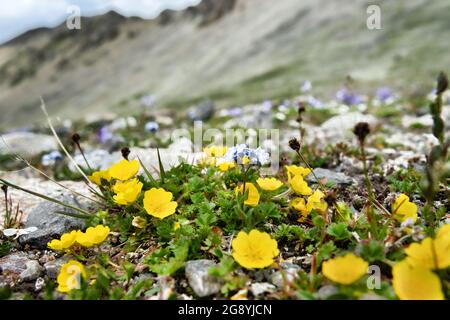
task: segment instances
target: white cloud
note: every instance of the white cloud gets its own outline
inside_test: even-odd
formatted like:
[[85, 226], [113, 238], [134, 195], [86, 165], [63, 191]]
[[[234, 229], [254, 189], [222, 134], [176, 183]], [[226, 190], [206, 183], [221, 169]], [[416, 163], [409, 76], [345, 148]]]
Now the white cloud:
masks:
[[190, 5], [198, 4], [201, 0], [96, 0], [16, 0], [12, 1], [1, 1], [0, 6], [0, 43], [12, 38], [28, 30], [38, 27], [52, 27], [62, 22], [67, 16], [66, 10], [69, 5], [78, 5], [81, 9], [82, 15], [94, 15], [104, 13], [105, 11], [113, 9], [122, 14], [128, 16], [134, 15], [144, 18], [151, 18], [156, 16], [163, 10], [168, 8], [173, 9], [182, 9]]

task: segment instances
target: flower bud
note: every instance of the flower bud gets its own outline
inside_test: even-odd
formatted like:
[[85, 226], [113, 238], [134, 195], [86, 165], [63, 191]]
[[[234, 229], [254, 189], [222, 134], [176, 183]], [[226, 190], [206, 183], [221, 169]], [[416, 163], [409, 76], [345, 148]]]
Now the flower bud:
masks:
[[128, 157], [130, 153], [130, 149], [127, 147], [125, 147], [121, 149], [122, 157], [127, 160], [128, 160]]
[[78, 145], [81, 139], [80, 135], [78, 133], [74, 133], [72, 136], [72, 141], [76, 144]]
[[443, 72], [441, 72], [438, 77], [437, 80], [437, 94], [441, 94], [448, 89], [448, 80], [447, 75]]
[[361, 144], [365, 142], [364, 141], [367, 136], [370, 132], [370, 127], [368, 123], [366, 122], [360, 122], [356, 124], [353, 130], [353, 132], [358, 138]]
[[294, 150], [294, 151], [299, 152], [301, 146], [299, 141], [297, 140], [299, 139], [293, 138], [290, 140], [289, 141], [289, 147]]

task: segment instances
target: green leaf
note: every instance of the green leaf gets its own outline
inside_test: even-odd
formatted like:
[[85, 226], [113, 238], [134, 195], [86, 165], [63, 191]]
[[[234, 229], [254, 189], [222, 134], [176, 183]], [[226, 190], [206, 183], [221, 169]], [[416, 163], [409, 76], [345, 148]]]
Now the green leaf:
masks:
[[329, 225], [327, 229], [327, 234], [328, 234], [333, 237], [337, 240], [341, 240], [348, 239], [352, 236], [351, 235], [347, 228], [347, 225], [344, 223], [334, 223], [330, 225]]
[[160, 153], [159, 148], [157, 148], [158, 164], [159, 162], [160, 175], [161, 183], [164, 183], [165, 176], [165, 172], [164, 167], [162, 163]]

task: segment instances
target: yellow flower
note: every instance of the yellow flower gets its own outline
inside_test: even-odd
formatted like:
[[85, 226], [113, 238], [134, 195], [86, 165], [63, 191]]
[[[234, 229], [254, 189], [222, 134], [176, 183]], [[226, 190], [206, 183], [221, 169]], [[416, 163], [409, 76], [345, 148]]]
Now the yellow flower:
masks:
[[443, 300], [444, 298], [439, 277], [430, 270], [419, 265], [414, 266], [409, 263], [409, 259], [405, 259], [394, 266], [392, 270], [393, 278], [392, 282], [394, 290], [398, 297], [402, 300]]
[[140, 194], [142, 189], [143, 185], [137, 178], [131, 180], [122, 182], [122, 181], [116, 182], [112, 189], [117, 194], [113, 196], [113, 198], [117, 204], [126, 205], [134, 203]]
[[243, 185], [240, 185], [242, 186], [236, 188], [236, 195], [240, 194], [244, 194], [248, 192], [248, 196], [244, 203], [245, 204], [250, 206], [254, 206], [258, 205], [260, 197], [259, 193], [257, 189], [253, 183], [251, 183], [247, 182], [246, 184], [245, 182], [245, 193], [243, 190]]
[[257, 268], [264, 268], [269, 266], [273, 263], [273, 259], [279, 254], [279, 252], [276, 240], [272, 239], [269, 234], [254, 229], [248, 234], [242, 231], [237, 236], [232, 242], [233, 253], [232, 254], [233, 258], [242, 266], [248, 269]]
[[220, 171], [225, 172], [235, 167], [235, 163], [231, 162], [223, 162], [219, 164], [218, 163], [218, 167]]
[[77, 234], [77, 231], [71, 231], [73, 232], [63, 234], [60, 239], [61, 240], [55, 239], [51, 241], [46, 245], [51, 249], [61, 251], [69, 248], [75, 243]]
[[303, 222], [304, 221], [306, 217], [310, 212], [308, 212], [306, 206], [305, 199], [300, 197], [296, 197], [298, 198], [293, 199], [290, 204], [295, 210], [301, 213], [301, 215], [298, 219], [299, 222]]
[[313, 210], [316, 210], [323, 213], [327, 210], [328, 206], [326, 202], [323, 198], [324, 198], [324, 194], [319, 190], [316, 190], [308, 199], [306, 207], [307, 211], [310, 212]]
[[413, 266], [419, 266], [430, 269], [447, 269], [450, 265], [450, 225], [443, 225], [437, 233], [435, 239], [428, 237], [424, 239], [419, 243], [413, 243], [404, 251], [408, 256], [409, 263]]
[[178, 220], [177, 222], [175, 222], [173, 229], [175, 231], [176, 231], [181, 228], [181, 224]]
[[139, 162], [138, 160], [134, 160], [130, 161], [126, 160], [121, 160], [121, 161], [115, 164], [109, 169], [109, 173], [111, 177], [120, 180], [125, 181], [123, 180], [128, 180], [133, 177], [138, 173], [140, 167]]
[[402, 195], [398, 196], [392, 206], [393, 214], [396, 219], [400, 222], [402, 222], [409, 218], [413, 220], [415, 222], [417, 219], [417, 214], [418, 210], [417, 205], [409, 201], [409, 197], [404, 194], [400, 194]]
[[273, 191], [279, 189], [283, 184], [282, 182], [277, 179], [273, 178], [258, 178], [256, 182], [260, 187], [262, 189], [266, 191]]
[[57, 277], [58, 286], [57, 290], [60, 292], [65, 293], [69, 292], [74, 289], [79, 289], [81, 284], [81, 278], [87, 279], [87, 274], [85, 269], [83, 265], [79, 262], [74, 260], [70, 260], [70, 261], [63, 265], [62, 266], [59, 274]]
[[285, 167], [287, 171], [288, 181], [290, 181], [293, 176], [295, 176], [299, 175], [303, 178], [310, 174], [311, 170], [309, 168], [305, 168], [301, 166], [291, 165], [287, 166], [285, 166]]
[[308, 185], [301, 175], [297, 175], [293, 177], [292, 177], [289, 182], [292, 189], [296, 194], [301, 195], [307, 196], [312, 194], [312, 190]]
[[173, 194], [161, 188], [153, 188], [145, 192], [144, 197], [144, 207], [147, 213], [157, 218], [162, 219], [175, 213], [177, 206], [178, 205], [176, 201], [172, 201], [173, 197]]
[[326, 261], [322, 264], [322, 272], [324, 276], [333, 281], [341, 284], [348, 285], [353, 283], [360, 279], [363, 275], [367, 273], [368, 267], [368, 263], [361, 258], [356, 256], [352, 253], [347, 253], [345, 256], [339, 257]]
[[145, 219], [141, 217], [137, 216], [138, 217], [133, 218], [132, 223], [133, 226], [141, 229], [145, 227], [147, 223], [146, 219]]
[[249, 163], [250, 162], [250, 158], [248, 156], [244, 156], [242, 159], [242, 164], [245, 165]]
[[100, 171], [94, 172], [90, 177], [89, 175], [89, 180], [94, 183], [98, 185], [100, 185], [102, 184], [102, 180], [110, 181], [111, 179], [111, 177], [109, 173], [109, 170], [102, 170]]
[[95, 245], [101, 244], [108, 237], [110, 230], [110, 228], [106, 226], [100, 225], [95, 226], [97, 227], [89, 227], [84, 233], [80, 231], [77, 232], [76, 241], [81, 245], [85, 247], [91, 247]]
[[213, 146], [209, 147], [205, 147], [203, 150], [203, 152], [207, 154], [210, 157], [223, 157], [227, 151], [227, 147], [225, 145], [224, 147], [220, 146]]

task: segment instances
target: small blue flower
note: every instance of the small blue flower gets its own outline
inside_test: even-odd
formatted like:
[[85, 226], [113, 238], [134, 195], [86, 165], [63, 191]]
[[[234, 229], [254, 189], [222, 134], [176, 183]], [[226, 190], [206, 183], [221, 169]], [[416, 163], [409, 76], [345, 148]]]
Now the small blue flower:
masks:
[[159, 125], [158, 123], [154, 121], [150, 121], [145, 124], [145, 131], [147, 132], [154, 133], [158, 131], [159, 129]]
[[336, 94], [336, 97], [340, 102], [345, 104], [349, 106], [360, 104], [362, 101], [362, 97], [357, 94], [348, 90], [347, 88], [342, 88], [344, 89], [340, 89]]
[[376, 90], [376, 97], [379, 101], [384, 102], [385, 102], [394, 95], [391, 89], [387, 87], [381, 87]]
[[244, 157], [248, 157], [250, 165], [255, 165], [262, 166], [269, 163], [270, 156], [266, 151], [259, 147], [255, 149], [248, 148], [246, 144], [242, 144], [229, 148], [224, 156], [219, 162], [234, 162], [242, 165]]
[[63, 158], [62, 154], [58, 151], [53, 151], [49, 153], [44, 155], [43, 154], [41, 161], [42, 165], [47, 166], [51, 166], [55, 165], [55, 163], [62, 160]]
[[102, 144], [106, 143], [108, 140], [112, 139], [113, 135], [111, 131], [107, 128], [109, 127], [104, 126], [98, 130], [97, 135], [99, 142]]

